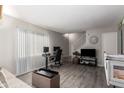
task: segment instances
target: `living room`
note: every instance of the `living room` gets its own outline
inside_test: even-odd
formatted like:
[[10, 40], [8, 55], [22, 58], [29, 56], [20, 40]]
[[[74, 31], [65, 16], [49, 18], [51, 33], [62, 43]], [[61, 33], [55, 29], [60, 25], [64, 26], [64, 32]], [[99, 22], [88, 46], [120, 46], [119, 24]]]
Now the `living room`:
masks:
[[[5, 70], [4, 73], [13, 75], [14, 79], [9, 82], [9, 75], [7, 79], [4, 76], [4, 84], [0, 84], [4, 87], [17, 88], [24, 87], [54, 88], [97, 88], [119, 87], [124, 87], [124, 85], [117, 84], [109, 82], [108, 85], [108, 79], [106, 79], [109, 71], [104, 68], [104, 52], [106, 51], [108, 55], [112, 55], [123, 54], [123, 38], [122, 34], [123, 30], [122, 28], [123, 26], [123, 19], [124, 11], [123, 13], [124, 6], [114, 6], [109, 5], [105, 6], [100, 6], [95, 5], [95, 6], [90, 5], [86, 6], [82, 5], [66, 5], [62, 6], [60, 5], [56, 6], [52, 5], [33, 5], [29, 6], [23, 5], [20, 6], [16, 5], [8, 5], [4, 6], [0, 5], [1, 9], [0, 30], [0, 40], [1, 44], [0, 49], [0, 66]], [[16, 80], [17, 78], [17, 82], [12, 82]], [[121, 29], [119, 28], [121, 23]], [[106, 74], [105, 70], [108, 71]], [[118, 38], [121, 37], [121, 39]], [[17, 83], [20, 82], [20, 84]]]

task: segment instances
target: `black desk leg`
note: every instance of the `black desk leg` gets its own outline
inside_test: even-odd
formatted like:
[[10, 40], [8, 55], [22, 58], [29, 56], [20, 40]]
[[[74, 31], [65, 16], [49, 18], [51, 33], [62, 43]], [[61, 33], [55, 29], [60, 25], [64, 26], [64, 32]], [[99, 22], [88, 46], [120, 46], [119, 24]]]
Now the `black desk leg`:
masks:
[[48, 69], [48, 57], [46, 57], [46, 69]]

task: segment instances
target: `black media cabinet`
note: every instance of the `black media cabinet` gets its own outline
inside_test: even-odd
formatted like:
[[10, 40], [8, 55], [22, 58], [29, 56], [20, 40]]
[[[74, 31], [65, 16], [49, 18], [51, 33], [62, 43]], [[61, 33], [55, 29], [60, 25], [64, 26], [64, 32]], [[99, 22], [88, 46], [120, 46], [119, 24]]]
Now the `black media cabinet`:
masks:
[[81, 57], [80, 62], [80, 64], [91, 65], [97, 66], [97, 58], [95, 57], [90, 57], [86, 56], [88, 57], [84, 56], [86, 57]]
[[96, 49], [81, 49], [81, 53], [80, 64], [92, 65], [97, 66], [97, 62], [96, 53]]

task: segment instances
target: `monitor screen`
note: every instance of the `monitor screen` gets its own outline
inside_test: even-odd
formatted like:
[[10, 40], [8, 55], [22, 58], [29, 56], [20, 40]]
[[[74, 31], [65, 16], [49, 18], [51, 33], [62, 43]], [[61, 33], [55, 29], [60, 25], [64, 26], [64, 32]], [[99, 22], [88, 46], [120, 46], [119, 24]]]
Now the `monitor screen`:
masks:
[[95, 57], [96, 57], [96, 49], [81, 49], [81, 56], [82, 56]]
[[55, 46], [54, 48], [53, 46], [53, 51], [55, 51], [61, 48], [59, 46]]
[[43, 47], [43, 52], [49, 52], [49, 47]]

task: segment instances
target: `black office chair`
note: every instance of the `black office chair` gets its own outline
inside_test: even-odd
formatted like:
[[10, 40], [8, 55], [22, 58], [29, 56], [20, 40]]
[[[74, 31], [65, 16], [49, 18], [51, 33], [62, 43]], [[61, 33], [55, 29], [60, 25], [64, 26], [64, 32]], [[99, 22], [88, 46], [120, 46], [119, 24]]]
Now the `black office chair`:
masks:
[[56, 63], [54, 64], [60, 64], [61, 66], [61, 60], [62, 50], [60, 49], [61, 50], [57, 50], [57, 51], [54, 62]]
[[[53, 57], [51, 57], [51, 61], [56, 63], [53, 65], [55, 66], [61, 66], [62, 65], [61, 62], [62, 49], [57, 49], [56, 52], [55, 52]], [[53, 66], [52, 64], [51, 66]]]

